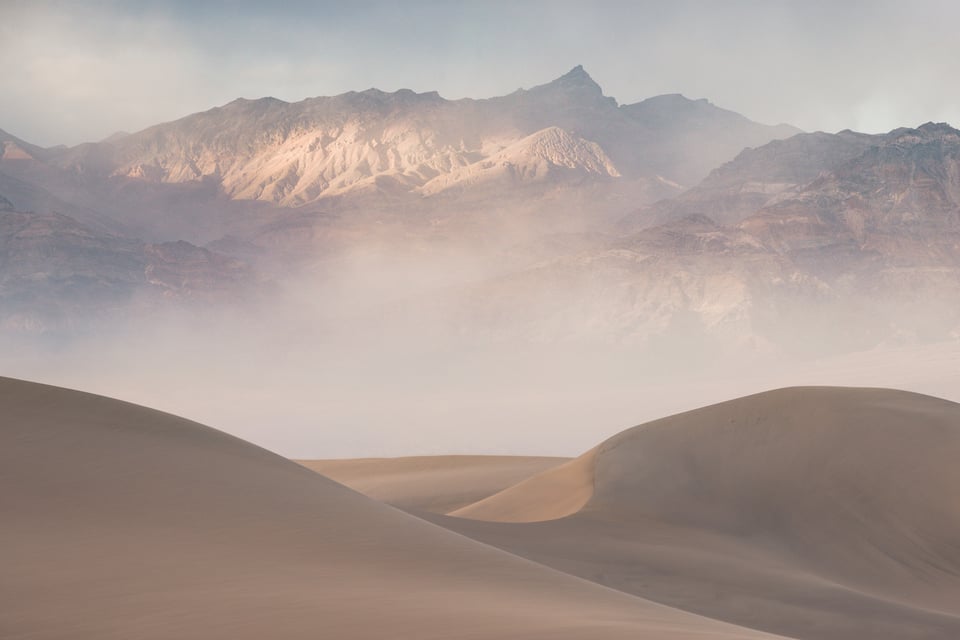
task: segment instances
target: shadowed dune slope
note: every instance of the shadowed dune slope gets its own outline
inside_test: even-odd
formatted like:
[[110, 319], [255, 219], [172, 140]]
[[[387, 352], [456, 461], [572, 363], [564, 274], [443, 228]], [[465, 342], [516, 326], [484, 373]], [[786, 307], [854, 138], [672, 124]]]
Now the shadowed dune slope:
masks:
[[[477, 519], [431, 517], [450, 528], [540, 562], [654, 600], [721, 619], [800, 638], [837, 639], [857, 637], [951, 639], [960, 635], [960, 405], [928, 396], [894, 390], [810, 387], [779, 390], [746, 397], [644, 424], [613, 437], [578, 460], [535, 477], [455, 513]], [[579, 509], [558, 520], [538, 522], [551, 506], [536, 503], [543, 495], [555, 500], [546, 482], [551, 475], [569, 491], [590, 494]]]
[[756, 638], [769, 637], [654, 604], [555, 571], [480, 544], [373, 501], [304, 468], [240, 440], [187, 420], [106, 398], [30, 383], [0, 378], [0, 638], [14, 639], [295, 638], [472, 638]]
[[301, 460], [297, 462], [370, 497], [405, 510], [446, 513], [481, 500], [521, 481], [566, 462], [568, 458], [514, 456], [470, 455], [450, 455], [446, 456], [417, 456], [394, 458], [337, 459], [329, 460]]

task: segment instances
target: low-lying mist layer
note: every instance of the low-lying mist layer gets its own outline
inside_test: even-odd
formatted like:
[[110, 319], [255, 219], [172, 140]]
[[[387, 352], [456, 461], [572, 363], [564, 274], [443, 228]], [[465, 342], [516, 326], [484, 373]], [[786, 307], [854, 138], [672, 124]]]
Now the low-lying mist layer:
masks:
[[[960, 400], [960, 342], [941, 331], [929, 336], [890, 333], [891, 319], [836, 303], [820, 308], [795, 302], [795, 313], [781, 316], [775, 330], [783, 341], [760, 340], [749, 324], [717, 331], [691, 312], [664, 313], [665, 324], [642, 339], [624, 339], [609, 328], [618, 319], [585, 304], [585, 290], [552, 288], [547, 311], [517, 295], [515, 307], [501, 306], [496, 316], [471, 314], [465, 300], [478, 305], [475, 290], [495, 266], [456, 252], [401, 260], [369, 253], [338, 261], [336, 268], [298, 277], [254, 304], [244, 303], [137, 316], [81, 334], [6, 337], [1, 374], [73, 387], [125, 399], [200, 420], [291, 457], [316, 458], [447, 453], [574, 455], [630, 424], [750, 392], [793, 384], [825, 384], [898, 387]], [[944, 316], [933, 306], [912, 306], [907, 314], [914, 325], [941, 323]], [[889, 330], [886, 343], [866, 334], [865, 327], [880, 325]], [[580, 330], [562, 334], [563, 322]], [[539, 335], [524, 332], [529, 325], [539, 328]]]

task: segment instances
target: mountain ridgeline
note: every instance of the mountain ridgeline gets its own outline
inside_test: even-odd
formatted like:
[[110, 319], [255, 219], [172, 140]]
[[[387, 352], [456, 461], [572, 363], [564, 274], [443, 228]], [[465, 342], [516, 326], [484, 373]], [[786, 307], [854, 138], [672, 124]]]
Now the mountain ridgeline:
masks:
[[[99, 213], [117, 226], [155, 240], [211, 241], [226, 235], [253, 235], [264, 219], [283, 219], [287, 207], [325, 212], [347, 210], [408, 219], [427, 209], [431, 218], [448, 218], [467, 198], [483, 210], [511, 205], [515, 199], [543, 198], [551, 190], [588, 191], [598, 206], [623, 211], [623, 201], [643, 203], [674, 194], [702, 179], [711, 169], [744, 149], [798, 133], [792, 126], [764, 126], [700, 100], [668, 95], [621, 107], [579, 66], [553, 82], [493, 99], [446, 100], [435, 93], [418, 94], [406, 89], [388, 93], [375, 89], [289, 103], [272, 98], [242, 100], [138, 132], [68, 149], [39, 150], [10, 137], [1, 170], [4, 181], [17, 180], [33, 185], [38, 191]], [[23, 193], [15, 203], [22, 210], [34, 210], [39, 196]], [[603, 193], [619, 194], [614, 204], [603, 205]]]
[[[525, 329], [534, 334], [548, 326], [558, 335], [578, 332], [583, 305], [568, 305], [572, 289], [602, 313], [610, 331], [620, 339], [643, 341], [685, 326], [695, 335], [728, 344], [747, 341], [755, 346], [809, 350], [812, 344], [826, 348], [866, 348], [880, 344], [956, 338], [960, 328], [960, 132], [945, 124], [929, 123], [915, 129], [900, 128], [882, 136], [848, 132], [804, 134], [745, 151], [680, 196], [638, 209], [620, 221], [617, 234], [607, 245], [560, 258], [511, 276], [501, 289], [534, 292], [540, 299], [537, 317], [529, 318]], [[481, 308], [497, 305], [491, 294], [482, 299]]]
[[[0, 209], [9, 219], [0, 242], [58, 256], [56, 272], [5, 260], [0, 297], [18, 318], [6, 324], [40, 331], [75, 324], [92, 306], [63, 306], [53, 280], [80, 295], [92, 285], [121, 309], [142, 288], [157, 289], [148, 253], [176, 241], [182, 251], [166, 251], [165, 271], [179, 287], [162, 286], [165, 299], [213, 299], [272, 281], [271, 291], [324, 300], [322, 316], [347, 318], [353, 327], [361, 316], [394, 328], [421, 325], [425, 313], [442, 332], [503, 340], [628, 342], [659, 349], [677, 339], [707, 354], [719, 345], [765, 350], [863, 348], [882, 343], [950, 338], [960, 331], [960, 133], [948, 125], [931, 123], [881, 134], [802, 132], [788, 125], [764, 126], [704, 101], [669, 94], [622, 106], [579, 67], [549, 83], [495, 98], [448, 100], [434, 93], [363, 91], [290, 103], [272, 98], [241, 100], [149, 129], [71, 148], [42, 149], [5, 133], [0, 134]], [[23, 230], [58, 227], [84, 230], [52, 234]]]
[[[418, 94], [408, 90], [386, 93], [375, 89], [289, 103], [272, 98], [241, 100], [109, 142], [68, 150], [53, 161], [59, 167], [175, 184], [213, 177], [229, 197], [240, 199], [254, 199], [295, 206], [315, 202], [325, 197], [388, 182], [412, 193], [436, 193], [459, 183], [449, 178], [466, 167], [489, 163], [506, 150], [517, 164], [539, 158], [553, 166], [636, 179], [658, 179], [691, 187], [711, 169], [744, 148], [798, 133], [789, 126], [767, 127], [701, 101], [692, 101], [680, 96], [665, 96], [621, 107], [579, 66], [551, 83], [486, 100], [445, 100], [435, 93]], [[518, 144], [530, 136], [568, 139], [546, 152], [539, 144]], [[603, 170], [597, 171], [597, 153], [602, 157]]]

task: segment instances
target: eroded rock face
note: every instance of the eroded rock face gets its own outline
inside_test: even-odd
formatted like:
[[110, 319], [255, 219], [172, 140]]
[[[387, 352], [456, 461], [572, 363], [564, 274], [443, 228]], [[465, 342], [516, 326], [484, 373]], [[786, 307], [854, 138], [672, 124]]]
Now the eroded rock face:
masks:
[[0, 213], [0, 327], [34, 333], [84, 327], [94, 322], [113, 319], [138, 309], [148, 309], [162, 302], [221, 300], [253, 282], [249, 269], [238, 261], [183, 242], [154, 245], [94, 231], [66, 216], [17, 212], [8, 209]]
[[[526, 331], [543, 339], [564, 339], [590, 332], [643, 342], [670, 334], [677, 327], [726, 342], [747, 341], [800, 349], [809, 344], [797, 338], [806, 334], [821, 344], [867, 347], [888, 340], [954, 338], [960, 326], [960, 132], [945, 124], [928, 124], [915, 129], [899, 129], [881, 137], [849, 133], [803, 135], [742, 154], [685, 195], [635, 214], [621, 225], [623, 236], [603, 246], [558, 259], [504, 278], [474, 302], [484, 316], [496, 319], [509, 298], [534, 300], [536, 304], [519, 313]], [[669, 221], [631, 232], [643, 215], [653, 213]], [[698, 212], [715, 213], [726, 225]]]
[[289, 103], [272, 98], [239, 101], [133, 134], [75, 148], [58, 156], [54, 164], [78, 173], [128, 177], [154, 182], [183, 183], [214, 177], [231, 198], [261, 200], [287, 206], [304, 204], [372, 185], [377, 176], [390, 176], [413, 193], [438, 176], [472, 175], [463, 169], [497, 161], [497, 155], [537, 132], [554, 128], [598, 146], [581, 167], [593, 174], [598, 155], [603, 156], [603, 174], [662, 179], [689, 185], [703, 177], [715, 165], [734, 156], [742, 148], [798, 133], [792, 126], [763, 126], [707, 103], [673, 95], [621, 107], [579, 66], [552, 82], [505, 96], [484, 100], [445, 100], [434, 92], [418, 94], [408, 90], [386, 93], [375, 89]]
[[[956, 129], [935, 123], [874, 136], [850, 131], [793, 135], [790, 127], [764, 127], [705, 102], [673, 95], [620, 107], [579, 67], [553, 82], [494, 99], [447, 101], [434, 93], [363, 91], [289, 104], [275, 99], [242, 100], [145, 131], [67, 150], [41, 150], [8, 136], [2, 140], [32, 157], [0, 159], [0, 189], [16, 210], [33, 201], [82, 222], [83, 232], [48, 237], [44, 246], [77, 249], [70, 266], [123, 299], [200, 300], [255, 277], [200, 244], [243, 257], [280, 280], [295, 271], [330, 278], [353, 299], [378, 296], [370, 281], [389, 280], [391, 266], [353, 281], [335, 279], [357, 254], [372, 263], [444, 273], [432, 295], [445, 310], [452, 307], [451, 331], [547, 341], [582, 338], [654, 343], [662, 336], [696, 334], [732, 344], [783, 345], [808, 328], [839, 343], [874, 344], [896, 334], [954, 335], [960, 327], [960, 213], [960, 145]], [[611, 232], [610, 221], [649, 198], [677, 193], [703, 175], [696, 187], [630, 214]], [[459, 280], [447, 267], [464, 256], [480, 265]], [[40, 283], [65, 282], [48, 274], [36, 260], [31, 263]], [[422, 291], [391, 291], [391, 297], [421, 300]], [[746, 144], [756, 144], [708, 174], [706, 168], [731, 157]], [[20, 279], [23, 301], [33, 295], [15, 270], [3, 277]], [[93, 255], [110, 256], [102, 264], [83, 262]], [[29, 304], [46, 306], [48, 289]], [[109, 220], [96, 217], [109, 204]]]
[[[901, 129], [892, 132], [857, 156], [820, 175], [809, 183], [781, 193], [740, 224], [740, 228], [757, 237], [769, 248], [801, 260], [819, 262], [824, 273], [836, 276], [862, 262], [868, 262], [871, 269], [913, 268], [956, 268], [960, 262], [960, 132], [946, 125], [928, 124], [916, 129]], [[848, 260], [829, 266], [823, 256], [847, 254]]]
[[719, 223], [727, 225], [736, 224], [748, 217], [780, 195], [802, 186], [859, 155], [883, 137], [845, 131], [837, 134], [829, 134], [821, 132], [801, 134], [741, 152], [736, 158], [715, 168], [703, 181], [679, 196], [638, 210], [627, 216], [621, 223], [623, 229], [631, 231], [691, 215], [707, 215]]

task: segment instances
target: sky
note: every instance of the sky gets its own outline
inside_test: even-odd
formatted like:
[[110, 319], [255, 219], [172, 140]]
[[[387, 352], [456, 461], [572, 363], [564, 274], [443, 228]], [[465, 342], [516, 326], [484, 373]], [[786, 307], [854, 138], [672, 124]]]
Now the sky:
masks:
[[446, 98], [489, 97], [544, 83], [581, 63], [608, 95], [625, 104], [668, 92], [702, 98], [766, 124], [786, 122], [806, 130], [878, 132], [940, 120], [960, 126], [960, 42], [956, 33], [960, 4], [952, 0], [901, 1], [739, 0], [697, 2], [681, 0], [617, 2], [544, 0], [297, 2], [274, 3], [240, 0], [141, 2], [60, 2], [0, 0], [0, 129], [42, 146], [99, 140], [117, 131], [133, 131], [242, 98], [273, 96], [287, 101], [364, 89], [438, 91]]

